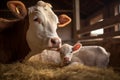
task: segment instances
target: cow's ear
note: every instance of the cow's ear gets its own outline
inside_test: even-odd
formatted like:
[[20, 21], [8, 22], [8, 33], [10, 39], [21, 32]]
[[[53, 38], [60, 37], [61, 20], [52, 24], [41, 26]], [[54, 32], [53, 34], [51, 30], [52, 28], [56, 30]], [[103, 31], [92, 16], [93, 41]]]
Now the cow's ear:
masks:
[[64, 14], [60, 15], [58, 18], [59, 20], [58, 27], [64, 27], [70, 23], [71, 22], [71, 18], [68, 16]]
[[77, 51], [81, 49], [82, 45], [81, 43], [77, 43], [73, 46], [72, 50], [75, 51]]
[[7, 4], [8, 7], [15, 16], [21, 19], [23, 19], [27, 14], [27, 10], [24, 4], [20, 1], [8, 1]]

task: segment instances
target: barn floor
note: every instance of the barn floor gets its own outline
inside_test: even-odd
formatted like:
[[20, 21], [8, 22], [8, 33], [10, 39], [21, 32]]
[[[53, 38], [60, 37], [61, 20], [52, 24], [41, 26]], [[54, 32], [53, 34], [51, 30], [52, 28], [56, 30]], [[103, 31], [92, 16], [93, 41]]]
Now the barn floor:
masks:
[[111, 68], [107, 69], [101, 69], [93, 67], [88, 67], [80, 65], [79, 65], [72, 67], [59, 67], [59, 65], [52, 64], [48, 64], [37, 62], [28, 62], [23, 64], [18, 62], [19, 63], [9, 64], [0, 64], [0, 80], [120, 80], [120, 74], [114, 72]]

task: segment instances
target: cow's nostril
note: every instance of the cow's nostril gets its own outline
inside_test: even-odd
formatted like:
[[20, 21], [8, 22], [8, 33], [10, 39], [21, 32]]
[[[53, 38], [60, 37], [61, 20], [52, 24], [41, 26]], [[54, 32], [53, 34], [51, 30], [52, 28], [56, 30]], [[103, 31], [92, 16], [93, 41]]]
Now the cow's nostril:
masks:
[[53, 48], [60, 48], [61, 46], [61, 39], [57, 37], [52, 38], [50, 40], [50, 44], [52, 45], [49, 45]]
[[51, 43], [56, 44], [56, 41], [53, 39], [51, 39]]
[[55, 38], [53, 38], [52, 40], [51, 38], [51, 43], [54, 44], [60, 44], [60, 43], [59, 39]]

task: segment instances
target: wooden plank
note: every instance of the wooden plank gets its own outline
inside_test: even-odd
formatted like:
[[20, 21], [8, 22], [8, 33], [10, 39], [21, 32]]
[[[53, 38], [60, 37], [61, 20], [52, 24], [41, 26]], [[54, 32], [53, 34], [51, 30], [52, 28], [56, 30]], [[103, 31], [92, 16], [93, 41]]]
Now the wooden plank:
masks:
[[75, 13], [76, 25], [76, 30], [80, 30], [80, 7], [79, 4], [80, 6], [79, 2], [80, 4], [79, 0], [75, 0]]
[[0, 12], [10, 12], [10, 10], [4, 9], [5, 10], [0, 10]]
[[[69, 12], [70, 13], [74, 11], [72, 10], [52, 10], [55, 12]], [[0, 10], [0, 12], [12, 12], [9, 10]]]
[[[114, 5], [115, 7], [114, 3], [112, 3], [108, 5], [104, 11], [103, 15], [104, 19], [109, 18], [113, 16], [115, 16], [115, 9]], [[114, 28], [115, 24], [114, 26], [110, 28], [104, 29], [104, 33], [113, 32], [114, 30]]]
[[91, 39], [102, 38], [108, 38], [116, 36], [120, 36], [120, 31], [115, 31], [117, 32], [108, 33], [102, 34], [104, 35], [92, 36], [79, 38], [79, 40], [81, 40]]
[[103, 44], [107, 42], [110, 43], [116, 43], [116, 44], [120, 43], [120, 38], [115, 39], [117, 38], [108, 38], [110, 39], [96, 41], [97, 40], [93, 41], [95, 40], [91, 41], [79, 41], [84, 45], [92, 45]]
[[101, 0], [95, 0], [95, 2], [96, 2], [100, 5], [106, 6], [105, 5]]
[[86, 40], [63, 40], [63, 43], [70, 43], [75, 44], [73, 43], [79, 42], [83, 44], [84, 45], [89, 45], [100, 44], [104, 44], [106, 42], [110, 43], [108, 42], [113, 43], [120, 43], [120, 38], [107, 38], [109, 39], [97, 40], [90, 40], [92, 41]]
[[52, 10], [55, 12], [64, 12], [69, 13], [67, 12], [72, 13], [72, 10]]
[[87, 26], [87, 27], [82, 29], [77, 32], [78, 34], [82, 34], [90, 32], [90, 31], [102, 28], [106, 29], [105, 28], [113, 27], [113, 25], [120, 23], [120, 13], [119, 15], [108, 18], [102, 21], [89, 26]]
[[77, 40], [77, 35], [76, 37], [77, 33], [77, 30], [80, 30], [80, 6], [79, 2], [81, 1], [78, 0], [73, 0], [73, 19], [72, 32], [72, 38], [75, 40]]

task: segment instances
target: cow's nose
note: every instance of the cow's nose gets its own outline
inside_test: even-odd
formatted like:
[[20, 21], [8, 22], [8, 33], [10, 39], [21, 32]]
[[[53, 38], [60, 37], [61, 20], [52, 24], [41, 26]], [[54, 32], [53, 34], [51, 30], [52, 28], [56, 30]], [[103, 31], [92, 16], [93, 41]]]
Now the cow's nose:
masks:
[[61, 42], [59, 38], [51, 38], [51, 42], [54, 48], [55, 47], [60, 47]]

